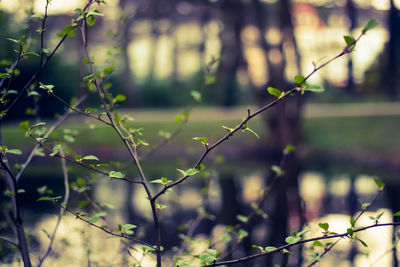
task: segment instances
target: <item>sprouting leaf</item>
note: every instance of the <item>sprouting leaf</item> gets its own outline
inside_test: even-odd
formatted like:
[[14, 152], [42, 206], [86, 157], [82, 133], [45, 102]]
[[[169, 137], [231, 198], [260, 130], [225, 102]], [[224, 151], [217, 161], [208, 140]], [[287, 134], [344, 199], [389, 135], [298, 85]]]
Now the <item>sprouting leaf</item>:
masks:
[[270, 94], [277, 97], [278, 98], [280, 98], [282, 96], [282, 92], [278, 89], [272, 87], [268, 87], [267, 89], [269, 94]]
[[22, 153], [22, 151], [18, 149], [9, 149], [8, 148], [7, 153], [21, 155]]
[[355, 224], [356, 222], [354, 217], [350, 217], [350, 225], [353, 227], [355, 227]]
[[126, 100], [126, 96], [122, 94], [118, 94], [113, 100], [113, 103], [122, 102]]
[[325, 89], [320, 85], [309, 85], [308, 87], [307, 85], [306, 91], [308, 91], [316, 93], [321, 93], [325, 91]]
[[207, 137], [193, 137], [195, 138], [191, 138], [193, 139], [201, 142], [203, 145], [208, 146], [208, 141]]
[[40, 82], [39, 83], [39, 88], [46, 90], [49, 94], [53, 93], [53, 91], [54, 85], [46, 85]]
[[368, 245], [362, 240], [358, 238], [355, 239], [358, 240], [364, 247], [368, 247]]
[[255, 135], [257, 139], [260, 139], [260, 137], [255, 131], [250, 128], [246, 126], [244, 130], [244, 131], [248, 131], [254, 135], [254, 137]]
[[319, 227], [321, 228], [326, 232], [328, 232], [329, 226], [329, 224], [327, 223], [319, 223]]
[[295, 149], [296, 148], [292, 145], [287, 145], [284, 150], [283, 152], [286, 156], [287, 155], [294, 151]]
[[171, 180], [170, 180], [165, 177], [161, 177], [160, 179], [152, 180], [151, 183], [160, 183], [158, 184], [166, 185], [166, 184], [171, 182]]
[[395, 213], [394, 212], [393, 216], [400, 216], [400, 211], [399, 211]]
[[110, 170], [109, 175], [110, 178], [114, 178], [121, 179], [125, 177], [125, 174], [122, 173], [118, 171], [111, 171]]
[[123, 225], [119, 225], [119, 231], [123, 234], [131, 235], [135, 232], [131, 230], [135, 228], [138, 226], [131, 224], [125, 224]]
[[248, 236], [248, 232], [246, 230], [242, 229], [241, 228], [238, 232], [238, 237], [239, 239], [243, 239], [247, 237]]
[[191, 168], [187, 170], [186, 173], [187, 175], [192, 176], [197, 174], [198, 172], [199, 174], [199, 170], [192, 168]]
[[54, 156], [57, 154], [62, 147], [62, 146], [61, 144], [57, 144], [53, 147], [52, 152], [49, 156], [53, 157]]
[[354, 48], [356, 44], [356, 40], [351, 36], [343, 36], [344, 40], [345, 40], [348, 51], [350, 51], [351, 52]]
[[300, 75], [296, 75], [298, 76], [295, 76], [295, 81], [298, 85], [303, 86], [305, 85], [305, 77]]
[[226, 126], [222, 126], [222, 128], [223, 128], [229, 132], [230, 133], [235, 129], [231, 128], [230, 128]]
[[276, 250], [277, 248], [273, 246], [267, 246], [267, 248], [266, 246], [264, 250], [267, 252], [270, 252]]
[[374, 181], [377, 186], [378, 186], [379, 190], [383, 190], [385, 186], [385, 185], [380, 179], [376, 178], [375, 177]]
[[256, 245], [253, 244], [252, 247], [255, 248], [259, 249], [261, 252], [265, 252], [264, 248], [260, 246]]
[[287, 238], [286, 236], [285, 242], [289, 244], [294, 244], [298, 243], [301, 239], [301, 237], [299, 236], [288, 236]]
[[99, 10], [95, 9], [91, 9], [87, 14], [87, 16], [96, 16], [94, 15], [99, 16], [104, 16]]
[[379, 21], [378, 20], [373, 18], [374, 19], [369, 19], [365, 25], [363, 29], [363, 33], [364, 33], [376, 27], [379, 23]]
[[93, 108], [86, 108], [85, 111], [85, 113], [89, 114], [90, 113], [97, 112], [97, 109]]
[[244, 216], [245, 215], [238, 214], [236, 217], [237, 220], [243, 223], [247, 223], [248, 221], [248, 217]]
[[90, 155], [83, 157], [83, 160], [94, 160], [99, 161], [98, 157], [97, 157], [93, 155]]
[[88, 26], [91, 26], [95, 25], [96, 20], [95, 16], [91, 15], [86, 17], [86, 22]]
[[190, 93], [193, 98], [196, 102], [201, 102], [202, 98], [202, 96], [200, 92], [194, 90], [193, 89]]
[[273, 165], [272, 167], [271, 165], [271, 170], [275, 172], [277, 174], [275, 175], [282, 176], [284, 175], [284, 171], [279, 166], [275, 165]]

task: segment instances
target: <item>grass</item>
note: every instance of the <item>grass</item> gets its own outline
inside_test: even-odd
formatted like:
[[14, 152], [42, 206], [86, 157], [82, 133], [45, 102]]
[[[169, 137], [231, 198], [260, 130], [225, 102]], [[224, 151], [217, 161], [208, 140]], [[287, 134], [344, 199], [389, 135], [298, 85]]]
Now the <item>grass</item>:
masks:
[[[322, 149], [363, 151], [385, 153], [397, 153], [400, 149], [400, 139], [398, 138], [400, 130], [399, 115], [363, 116], [357, 112], [354, 117], [348, 116], [340, 116], [340, 108], [336, 109], [340, 117], [335, 117], [335, 112], [331, 105], [324, 116], [324, 110], [311, 109], [315, 116], [310, 113], [310, 108], [306, 109], [303, 127], [304, 131], [304, 137], [303, 144], [315, 149]], [[245, 109], [235, 109], [229, 110], [223, 109], [201, 108], [191, 115], [191, 119], [179, 136], [172, 141], [173, 145], [182, 146], [191, 145], [195, 146], [199, 143], [191, 138], [195, 137], [207, 137], [211, 143], [221, 137], [227, 132], [221, 126], [235, 127], [245, 113]], [[63, 125], [52, 137], [59, 140], [63, 138], [65, 129], [72, 129], [78, 131], [74, 146], [78, 151], [86, 151], [92, 148], [117, 149], [121, 148], [121, 143], [116, 134], [108, 127], [97, 125], [95, 129], [90, 130], [87, 123], [78, 116], [74, 116]], [[143, 128], [143, 138], [152, 145], [159, 143], [163, 139], [159, 134], [160, 130], [172, 132], [179, 124], [173, 120], [175, 115], [180, 113], [176, 110], [151, 110], [147, 111], [132, 112], [136, 119], [132, 124], [136, 128]], [[16, 123], [3, 126], [3, 141], [10, 148], [27, 148], [33, 145], [33, 141], [22, 132]], [[256, 142], [256, 138], [250, 132], [235, 135], [230, 141], [234, 145], [242, 145], [249, 142]], [[261, 119], [256, 119], [250, 122], [248, 126], [260, 134], [261, 138], [267, 138], [265, 128]]]

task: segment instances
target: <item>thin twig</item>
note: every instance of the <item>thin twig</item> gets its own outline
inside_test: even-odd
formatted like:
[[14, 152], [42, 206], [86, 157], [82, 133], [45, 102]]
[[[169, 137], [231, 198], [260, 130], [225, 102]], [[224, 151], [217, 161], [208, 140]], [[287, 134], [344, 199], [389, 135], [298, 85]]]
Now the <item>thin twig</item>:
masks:
[[[61, 220], [65, 213], [65, 207], [61, 206], [57, 221], [52, 235], [51, 236], [49, 245], [43, 257], [39, 259], [39, 262], [37, 266], [38, 267], [42, 266], [42, 265], [44, 261], [49, 255], [52, 249], [56, 234], [58, 230]], [[66, 206], [67, 205], [69, 198], [69, 181], [67, 167], [65, 158], [60, 158], [63, 172], [64, 182], [64, 195], [63, 204], [64, 202]], [[61, 148], [60, 151], [61, 156], [65, 156], [63, 151]]]
[[[210, 266], [214, 266], [229, 265], [242, 262], [248, 261], [257, 258], [267, 256], [291, 247], [306, 243], [308, 243], [319, 240], [324, 240], [336, 238], [344, 238], [348, 237], [348, 232], [340, 234], [332, 235], [326, 235], [312, 238], [308, 239], [305, 239], [293, 244], [286, 244], [279, 247], [271, 251], [265, 252], [260, 253], [247, 256], [232, 260], [216, 262], [213, 264], [207, 265], [203, 265], [203, 267]], [[359, 228], [354, 230], [354, 233], [377, 227], [392, 226], [400, 225], [400, 222], [395, 222], [391, 223], [383, 223], [381, 224], [377, 223], [367, 226]]]

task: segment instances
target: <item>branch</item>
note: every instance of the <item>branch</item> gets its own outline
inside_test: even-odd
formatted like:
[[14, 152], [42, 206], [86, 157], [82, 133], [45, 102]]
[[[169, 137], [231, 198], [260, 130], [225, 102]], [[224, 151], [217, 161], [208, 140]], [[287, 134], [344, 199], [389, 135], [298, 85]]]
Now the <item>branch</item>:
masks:
[[[56, 234], [58, 230], [61, 220], [65, 213], [65, 208], [61, 206], [58, 218], [52, 235], [51, 236], [49, 245], [46, 252], [42, 258], [39, 258], [39, 262], [37, 266], [37, 267], [41, 267], [44, 261], [49, 255], [52, 249]], [[66, 160], [63, 158], [61, 158], [61, 163], [63, 172], [64, 182], [64, 187], [65, 189], [63, 203], [67, 204], [69, 199], [69, 181], [67, 168], [66, 164]], [[61, 148], [60, 152], [63, 157], [64, 153], [62, 149]]]
[[[9, 112], [15, 105], [26, 92], [32, 83], [39, 77], [41, 73], [45, 68], [50, 60], [61, 46], [65, 40], [66, 40], [67, 36], [65, 33], [64, 35], [50, 54], [48, 55], [39, 68], [28, 81], [19, 92], [18, 94], [13, 100], [9, 106], [2, 111], [4, 114], [0, 118], [0, 123], [6, 117]], [[85, 12], [94, 2], [94, 0], [89, 0], [88, 2], [83, 9]], [[77, 17], [75, 20], [76, 21]]]
[[[248, 261], [253, 259], [270, 255], [288, 248], [302, 244], [309, 243], [318, 240], [324, 240], [336, 238], [344, 238], [348, 237], [348, 233], [347, 232], [345, 233], [328, 236], [326, 236], [326, 235], [308, 239], [302, 240], [294, 244], [289, 244], [283, 245], [271, 251], [265, 252], [244, 257], [232, 260], [216, 262], [216, 263], [209, 265], [205, 265], [202, 267], [210, 266], [214, 266], [229, 265], [242, 262]], [[354, 230], [354, 233], [364, 231], [371, 228], [389, 226], [395, 226], [400, 225], [400, 222], [395, 222], [391, 223], [383, 223], [381, 224], [377, 223], [367, 226], [359, 228]]]
[[14, 221], [15, 226], [17, 231], [18, 245], [22, 258], [25, 267], [32, 267], [30, 259], [28, 246], [23, 226], [23, 222], [21, 214], [21, 210], [19, 201], [18, 192], [18, 187], [16, 179], [12, 172], [9, 168], [7, 163], [4, 160], [5, 155], [2, 155], [0, 159], [0, 164], [5, 172], [5, 173], [10, 190], [12, 203], [13, 207]]
[[[247, 117], [238, 125], [234, 129], [230, 129], [228, 133], [220, 139], [210, 146], [205, 146], [205, 150], [198, 161], [194, 166], [194, 168], [198, 168], [210, 152], [220, 145], [226, 141], [240, 130], [246, 125], [248, 121], [274, 106], [288, 97], [299, 92], [304, 93], [303, 89], [298, 85], [289, 90], [285, 92], [279, 97], [262, 107], [252, 114], [249, 108], [247, 111]], [[313, 71], [304, 78], [304, 83], [313, 75], [322, 68], [329, 64], [335, 60], [351, 52], [351, 50], [347, 45], [339, 54], [327, 61], [323, 64], [318, 67], [315, 67]], [[161, 189], [153, 198], [155, 200], [163, 194], [169, 189], [187, 180], [191, 176], [187, 175], [168, 184]], [[359, 39], [366, 33], [363, 31], [358, 38], [354, 40], [352, 46], [355, 46]]]

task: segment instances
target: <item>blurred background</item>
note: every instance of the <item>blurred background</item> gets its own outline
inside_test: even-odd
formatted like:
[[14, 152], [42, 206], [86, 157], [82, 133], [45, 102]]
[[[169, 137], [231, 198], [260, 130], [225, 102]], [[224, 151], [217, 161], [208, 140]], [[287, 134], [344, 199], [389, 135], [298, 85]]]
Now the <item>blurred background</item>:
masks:
[[[253, 111], [274, 99], [266, 90], [269, 86], [285, 90], [292, 89], [295, 75], [307, 75], [315, 68], [342, 51], [345, 46], [343, 35], [358, 36], [366, 21], [371, 18], [379, 19], [380, 24], [361, 39], [353, 53], [340, 58], [311, 77], [308, 83], [323, 86], [326, 92], [291, 97], [248, 124], [261, 136], [260, 140], [247, 132], [234, 137], [212, 154], [206, 164], [209, 168], [206, 174], [178, 188], [175, 193], [162, 199], [169, 207], [161, 216], [166, 253], [179, 243], [178, 234], [186, 231], [198, 214], [201, 204], [211, 216], [202, 218], [194, 235], [200, 237], [218, 235], [224, 231], [222, 225], [238, 224], [237, 215], [249, 213], [262, 188], [272, 180], [271, 166], [281, 161], [283, 148], [289, 144], [296, 146], [295, 153], [287, 158], [284, 166], [285, 176], [274, 185], [263, 207], [269, 217], [252, 220], [244, 229], [250, 236], [229, 256], [233, 258], [254, 252], [252, 244], [280, 246], [288, 234], [322, 221], [329, 221], [336, 226], [344, 226], [336, 232], [345, 231], [350, 216], [360, 209], [358, 199], [369, 203], [377, 192], [372, 178], [379, 177], [387, 184], [384, 193], [371, 208], [372, 215], [385, 210], [385, 220], [391, 221], [390, 213], [399, 211], [400, 129], [399, 77], [400, 51], [400, 0], [193, 0], [189, 1], [165, 0], [109, 1], [98, 9], [105, 15], [96, 17], [96, 24], [89, 28], [89, 46], [98, 69], [112, 68], [113, 73], [107, 80], [113, 94], [123, 94], [128, 98], [118, 106], [121, 113], [132, 116], [135, 127], [143, 128], [143, 137], [150, 145], [142, 148], [144, 170], [150, 178], [177, 178], [176, 168], [191, 168], [202, 151], [201, 145], [191, 137], [206, 135], [211, 143], [224, 135], [221, 126], [234, 127], [247, 113], [247, 107]], [[144, 239], [152, 241], [151, 220], [142, 190], [112, 181], [98, 180], [84, 170], [71, 167], [71, 182], [81, 178], [88, 190], [76, 190], [72, 203], [78, 208], [90, 210], [90, 204], [82, 205], [83, 193], [98, 203], [111, 203], [117, 209], [107, 211], [114, 226], [121, 222], [147, 226], [141, 234]], [[136, 175], [134, 168], [126, 165], [127, 154], [117, 137], [111, 130], [77, 115], [71, 117], [51, 138], [70, 143], [70, 153], [92, 154], [123, 169], [132, 176]], [[36, 202], [38, 195], [36, 188], [46, 185], [57, 193], [63, 193], [62, 178], [59, 163], [53, 159], [36, 157], [21, 179], [21, 187], [27, 190], [23, 197], [27, 223], [37, 235], [34, 239], [38, 252], [46, 245], [46, 239], [39, 240], [41, 227], [54, 221], [55, 208], [49, 204]], [[78, 28], [74, 37], [68, 38], [40, 77], [42, 83], [55, 85], [55, 93], [68, 102], [88, 90], [81, 79], [90, 73], [84, 59], [82, 39]], [[14, 44], [6, 39], [26, 34], [33, 50], [39, 46], [36, 30], [40, 23], [30, 16], [36, 13], [43, 14], [46, 1], [0, 0], [0, 62], [2, 71], [15, 59]], [[337, 265], [340, 256], [340, 266], [398, 266], [396, 230], [387, 228], [385, 232], [372, 236], [369, 249], [355, 244], [339, 247], [327, 256], [321, 266]], [[42, 92], [25, 97], [12, 111], [8, 121], [2, 126], [4, 145], [28, 152], [34, 144], [18, 128], [19, 120], [49, 120], [65, 111], [64, 106]], [[84, 7], [84, 0], [52, 0], [49, 6], [44, 47], [53, 49], [59, 39], [55, 36], [76, 16], [75, 9]], [[279, 255], [237, 266], [304, 266], [312, 261], [306, 248], [298, 248], [289, 257]], [[13, 89], [21, 88], [36, 70], [40, 59], [30, 58], [22, 63], [19, 76], [12, 84]], [[189, 121], [175, 138], [155, 152], [151, 152], [179, 127], [184, 115], [189, 113]], [[88, 257], [84, 253], [72, 263], [72, 257], [60, 266], [77, 266]], [[0, 243], [4, 264], [16, 256]], [[98, 108], [101, 102], [94, 95], [85, 102], [84, 107]], [[0, 230], [8, 235], [7, 216], [4, 211]], [[200, 105], [193, 100], [193, 90], [202, 94]], [[24, 155], [10, 158], [13, 164], [23, 163]], [[63, 242], [64, 253], [78, 241]], [[105, 261], [94, 248], [93, 257], [100, 263]], [[54, 257], [55, 262], [61, 265], [61, 259]], [[86, 241], [87, 237], [76, 235]]]

